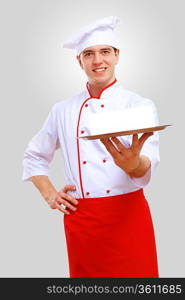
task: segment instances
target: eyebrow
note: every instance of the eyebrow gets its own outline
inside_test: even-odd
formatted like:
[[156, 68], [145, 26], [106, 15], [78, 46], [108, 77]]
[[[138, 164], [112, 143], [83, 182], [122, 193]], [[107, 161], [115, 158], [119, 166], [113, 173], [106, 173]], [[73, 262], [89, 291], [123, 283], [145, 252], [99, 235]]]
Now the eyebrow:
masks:
[[[86, 50], [82, 52], [84, 53], [83, 54], [91, 52], [91, 53], [96, 51], [92, 50]], [[101, 48], [99, 51], [107, 50], [111, 50], [111, 48], [109, 47], [105, 48]]]

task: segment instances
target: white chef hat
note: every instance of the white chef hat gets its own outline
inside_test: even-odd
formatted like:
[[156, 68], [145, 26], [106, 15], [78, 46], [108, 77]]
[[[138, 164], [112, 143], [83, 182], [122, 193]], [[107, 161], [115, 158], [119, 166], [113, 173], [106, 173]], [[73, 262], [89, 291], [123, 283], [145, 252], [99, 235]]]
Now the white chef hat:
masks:
[[76, 49], [78, 55], [85, 49], [92, 46], [97, 45], [108, 45], [117, 48], [121, 47], [120, 46], [119, 42], [115, 35], [114, 30], [116, 26], [120, 21], [119, 17], [113, 16], [109, 16], [111, 17], [106, 17], [84, 27], [77, 33], [70, 38], [64, 42], [63, 47], [65, 48]]

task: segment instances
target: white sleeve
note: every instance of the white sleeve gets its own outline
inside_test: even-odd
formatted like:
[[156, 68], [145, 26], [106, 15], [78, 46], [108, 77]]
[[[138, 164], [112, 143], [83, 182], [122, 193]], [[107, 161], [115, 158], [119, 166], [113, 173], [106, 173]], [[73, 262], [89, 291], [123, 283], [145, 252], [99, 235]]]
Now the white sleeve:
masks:
[[23, 172], [22, 181], [31, 181], [31, 176], [40, 175], [48, 175], [49, 171], [49, 164], [52, 160], [54, 155], [55, 150], [59, 148], [60, 144], [59, 143], [57, 130], [56, 109], [56, 103], [50, 111], [48, 116], [39, 132], [31, 139], [24, 153], [23, 158]]
[[[148, 138], [145, 142], [141, 150], [140, 155], [144, 155], [148, 157], [150, 159], [151, 163], [151, 165], [147, 172], [146, 172], [144, 176], [140, 177], [130, 177], [130, 180], [138, 187], [142, 188], [147, 185], [150, 181], [156, 168], [160, 161], [159, 148], [159, 132], [157, 131], [155, 131], [153, 135]], [[152, 106], [156, 124], [155, 126], [157, 126], [159, 124], [156, 106], [154, 104], [150, 99], [151, 106]]]

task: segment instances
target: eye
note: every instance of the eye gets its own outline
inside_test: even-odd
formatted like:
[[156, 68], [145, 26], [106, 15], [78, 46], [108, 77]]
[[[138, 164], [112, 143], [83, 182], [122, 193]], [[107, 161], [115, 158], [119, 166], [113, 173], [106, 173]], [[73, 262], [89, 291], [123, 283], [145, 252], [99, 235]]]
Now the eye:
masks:
[[90, 57], [92, 54], [92, 52], [88, 52], [83, 55], [86, 57]]
[[103, 54], [107, 55], [108, 54], [111, 52], [108, 50], [103, 50]]

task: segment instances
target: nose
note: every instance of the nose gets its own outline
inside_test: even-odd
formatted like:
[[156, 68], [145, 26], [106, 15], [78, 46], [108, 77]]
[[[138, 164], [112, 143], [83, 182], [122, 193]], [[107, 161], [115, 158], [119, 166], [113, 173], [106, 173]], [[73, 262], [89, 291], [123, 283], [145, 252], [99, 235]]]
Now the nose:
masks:
[[93, 63], [96, 65], [98, 65], [102, 63], [102, 58], [101, 54], [97, 53], [95, 53], [94, 56]]

